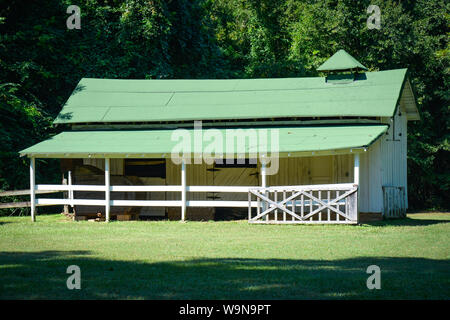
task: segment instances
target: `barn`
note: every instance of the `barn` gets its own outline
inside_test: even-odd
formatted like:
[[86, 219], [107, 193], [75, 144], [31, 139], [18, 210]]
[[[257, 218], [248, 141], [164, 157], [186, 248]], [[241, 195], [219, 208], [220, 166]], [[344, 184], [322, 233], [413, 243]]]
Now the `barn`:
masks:
[[[62, 132], [19, 153], [30, 158], [31, 215], [34, 222], [38, 206], [61, 205], [72, 207], [77, 220], [96, 215], [106, 220], [159, 217], [184, 220], [203, 220], [245, 218], [251, 223], [303, 224], [326, 223], [357, 224], [361, 214], [376, 214], [387, 218], [404, 216], [408, 206], [407, 189], [407, 121], [420, 119], [412, 89], [405, 69], [371, 71], [346, 52], [341, 49], [317, 69], [324, 75], [319, 77], [263, 79], [139, 80], [82, 78], [54, 121]], [[38, 184], [35, 180], [36, 158], [61, 159], [62, 184]], [[64, 191], [63, 198], [37, 198], [37, 191]]]

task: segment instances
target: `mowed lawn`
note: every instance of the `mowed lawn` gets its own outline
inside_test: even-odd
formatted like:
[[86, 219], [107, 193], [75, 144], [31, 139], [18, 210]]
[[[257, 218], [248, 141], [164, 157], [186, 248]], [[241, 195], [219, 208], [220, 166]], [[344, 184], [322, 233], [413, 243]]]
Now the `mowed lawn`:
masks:
[[[9, 299], [247, 299], [450, 299], [450, 213], [410, 214], [407, 219], [375, 222], [358, 226], [304, 226], [250, 225], [245, 221], [223, 222], [194, 222], [182, 223], [173, 221], [96, 223], [90, 222], [73, 222], [60, 215], [39, 215], [34, 225], [28, 217], [0, 217], [0, 299]], [[381, 290], [368, 290], [366, 286], [367, 275], [366, 270], [369, 265], [378, 265], [381, 269]], [[81, 269], [81, 290], [68, 290], [66, 286], [68, 265], [78, 265]]]

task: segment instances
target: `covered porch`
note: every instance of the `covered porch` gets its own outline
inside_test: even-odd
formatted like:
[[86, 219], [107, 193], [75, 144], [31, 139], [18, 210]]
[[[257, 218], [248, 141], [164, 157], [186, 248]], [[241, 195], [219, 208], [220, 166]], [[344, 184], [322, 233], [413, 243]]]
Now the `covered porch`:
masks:
[[[311, 224], [318, 223], [341, 224], [358, 224], [358, 209], [359, 163], [360, 155], [386, 130], [386, 126], [375, 125], [363, 126], [336, 126], [279, 128], [279, 148], [278, 152], [279, 172], [268, 174], [268, 164], [259, 157], [256, 165], [258, 178], [256, 183], [249, 184], [235, 183], [226, 184], [226, 178], [221, 185], [200, 182], [208, 182], [208, 166], [196, 164], [193, 157], [183, 158], [179, 164], [171, 165], [166, 171], [177, 171], [177, 175], [173, 174], [160, 185], [119, 185], [111, 183], [111, 161], [118, 159], [166, 159], [168, 164], [172, 161], [170, 153], [175, 145], [168, 134], [174, 130], [131, 131], [101, 131], [66, 132], [21, 152], [30, 157], [31, 219], [36, 220], [37, 207], [55, 205], [82, 206], [102, 206], [105, 221], [112, 221], [111, 207], [133, 207], [172, 208], [177, 210], [181, 221], [188, 221], [187, 210], [194, 208], [241, 208], [248, 211], [248, 222], [258, 224]], [[40, 184], [35, 182], [36, 158], [85, 159], [102, 159], [104, 166], [104, 182], [100, 184], [74, 184], [69, 172], [67, 184]], [[351, 167], [351, 172], [345, 172], [346, 179], [334, 179], [323, 168], [313, 166], [327, 157], [346, 160]], [[306, 180], [288, 180], [280, 178], [281, 172], [288, 177], [295, 176], [295, 171], [301, 171], [297, 162], [308, 158], [308, 165], [301, 170], [323, 172], [322, 176], [314, 176]], [[171, 194], [160, 200], [139, 200], [115, 199], [114, 193], [132, 193]], [[36, 190], [66, 191], [67, 197], [61, 199], [36, 197]], [[225, 152], [224, 159], [250, 159], [253, 154], [249, 151], [252, 146], [247, 143], [241, 156], [237, 158]], [[75, 196], [77, 191], [90, 191], [101, 195], [96, 199], [79, 198]], [[199, 196], [211, 194], [231, 195], [211, 198]], [[129, 134], [141, 139], [132, 143]], [[188, 183], [193, 176], [198, 180], [192, 184]]]
[[[354, 153], [354, 182], [333, 184], [313, 185], [267, 186], [267, 178], [265, 165], [261, 163], [261, 186], [221, 186], [203, 185], [187, 186], [186, 181], [187, 165], [183, 162], [181, 166], [181, 185], [150, 185], [146, 186], [110, 185], [110, 159], [105, 157], [105, 185], [80, 185], [72, 184], [71, 173], [69, 175], [68, 184], [36, 184], [34, 175], [36, 163], [35, 158], [31, 158], [30, 167], [31, 216], [34, 222], [36, 218], [36, 207], [41, 206], [61, 205], [76, 206], [104, 206], [105, 220], [111, 221], [111, 206], [126, 207], [156, 207], [181, 208], [181, 221], [186, 221], [186, 211], [188, 207], [199, 208], [248, 208], [248, 223], [358, 223], [357, 192], [359, 180], [359, 153]], [[178, 194], [181, 200], [110, 200], [113, 192], [142, 192]], [[228, 193], [233, 195], [240, 194], [248, 197], [248, 201], [238, 200], [190, 200], [189, 194], [197, 194], [199, 193]], [[68, 197], [64, 199], [46, 198], [36, 198], [36, 190], [43, 191], [67, 191]], [[74, 196], [76, 191], [86, 191], [104, 193], [104, 199], [79, 199]]]

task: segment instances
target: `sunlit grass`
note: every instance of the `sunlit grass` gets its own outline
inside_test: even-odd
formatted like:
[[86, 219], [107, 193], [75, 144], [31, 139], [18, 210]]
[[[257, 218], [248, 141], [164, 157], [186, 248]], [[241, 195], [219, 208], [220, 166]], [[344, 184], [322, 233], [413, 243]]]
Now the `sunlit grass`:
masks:
[[[60, 215], [40, 215], [33, 224], [28, 217], [0, 217], [0, 298], [87, 299], [105, 298], [120, 299], [324, 299], [332, 298], [445, 299], [450, 298], [450, 213], [423, 213], [410, 215], [404, 220], [376, 222], [359, 226], [304, 226], [250, 225], [245, 221], [221, 222], [196, 222], [180, 223], [175, 221], [94, 223], [69, 221]], [[366, 268], [372, 264], [379, 265], [382, 271], [382, 290], [368, 290], [366, 286]], [[66, 286], [66, 268], [73, 264], [80, 266], [82, 275], [82, 290], [68, 290]]]

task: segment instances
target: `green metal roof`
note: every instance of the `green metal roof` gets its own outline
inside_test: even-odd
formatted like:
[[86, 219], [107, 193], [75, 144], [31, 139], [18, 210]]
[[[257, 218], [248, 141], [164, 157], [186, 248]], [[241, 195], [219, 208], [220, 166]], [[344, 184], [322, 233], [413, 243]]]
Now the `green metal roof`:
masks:
[[[70, 131], [61, 133], [47, 140], [19, 152], [23, 155], [38, 157], [60, 158], [69, 157], [73, 158], [102, 157], [159, 157], [163, 155], [169, 157], [175, 145], [179, 144], [179, 140], [172, 141], [173, 130], [119, 130], [115, 131]], [[235, 133], [238, 129], [243, 134], [255, 133], [259, 137], [261, 130], [278, 130], [279, 136], [279, 152], [295, 154], [299, 152], [312, 151], [317, 152], [325, 150], [341, 150], [368, 146], [387, 130], [388, 125], [344, 125], [332, 126], [279, 127], [234, 129], [218, 129], [223, 139], [222, 147], [226, 149], [226, 136]], [[237, 151], [238, 146], [236, 142], [232, 152], [241, 154], [253, 152], [258, 148], [258, 144], [252, 144], [246, 139], [245, 146]], [[268, 152], [271, 152], [270, 143], [272, 135], [269, 131], [268, 136]], [[193, 144], [193, 129], [182, 129], [190, 133]], [[209, 145], [204, 141], [202, 151]], [[230, 154], [231, 150], [222, 150], [222, 152]], [[204, 134], [210, 129], [203, 129]]]
[[307, 117], [323, 117], [350, 116], [373, 117], [392, 116], [396, 108], [406, 76], [406, 69], [393, 70], [358, 74], [354, 81], [347, 83], [327, 83], [324, 77], [300, 78], [212, 80], [130, 80], [85, 78], [81, 80], [57, 117], [54, 123], [94, 123], [182, 121], [202, 120], [249, 119]]
[[337, 52], [320, 66], [318, 67], [317, 71], [339, 71], [355, 69], [367, 70], [367, 68], [358, 61], [344, 50], [341, 49]]

